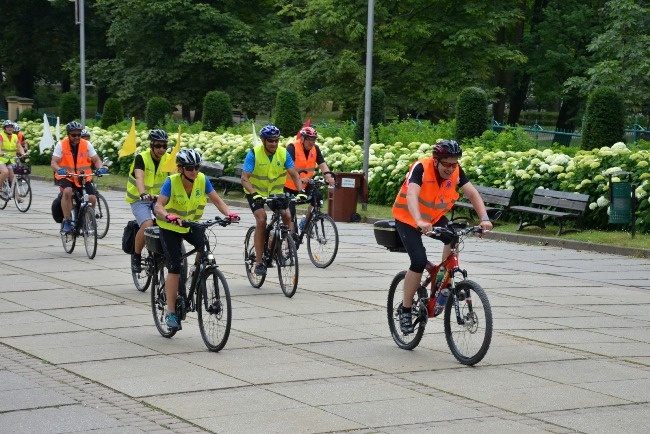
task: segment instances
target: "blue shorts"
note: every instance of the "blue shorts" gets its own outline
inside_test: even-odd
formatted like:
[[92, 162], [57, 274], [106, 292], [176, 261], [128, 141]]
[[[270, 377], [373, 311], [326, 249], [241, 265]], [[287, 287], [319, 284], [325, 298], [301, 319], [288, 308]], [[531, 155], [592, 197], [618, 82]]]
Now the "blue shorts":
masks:
[[148, 201], [140, 201], [135, 202], [131, 204], [131, 209], [134, 216], [139, 226], [141, 226], [145, 221], [154, 219], [152, 212], [152, 206], [156, 202]]

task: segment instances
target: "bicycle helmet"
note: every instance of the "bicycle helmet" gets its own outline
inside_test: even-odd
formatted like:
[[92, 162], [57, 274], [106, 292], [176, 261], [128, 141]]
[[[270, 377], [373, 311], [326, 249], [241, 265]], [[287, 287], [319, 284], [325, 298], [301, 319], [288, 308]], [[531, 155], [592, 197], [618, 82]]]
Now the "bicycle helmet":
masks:
[[20, 132], [20, 126], [16, 123], [14, 122], [13, 124], [14, 128], [14, 132]]
[[314, 128], [310, 127], [305, 127], [300, 130], [300, 134], [303, 138], [307, 137], [311, 138], [315, 138], [319, 137], [317, 132]]
[[187, 166], [197, 166], [201, 163], [202, 159], [199, 153], [193, 149], [184, 149], [179, 151], [176, 157], [176, 164], [182, 167]]
[[445, 157], [462, 157], [462, 149], [460, 145], [456, 141], [452, 140], [438, 140], [434, 146], [433, 151], [433, 155], [438, 158]]
[[81, 137], [84, 138], [90, 138], [91, 134], [90, 133], [87, 129], [83, 128], [81, 132]]
[[68, 132], [76, 130], [80, 130], [79, 131], [83, 130], [83, 126], [78, 122], [74, 121], [70, 121], [66, 126], [66, 131]]
[[151, 142], [156, 141], [161, 141], [168, 142], [168, 136], [167, 134], [164, 130], [160, 129], [154, 129], [149, 133], [148, 138]]
[[265, 125], [260, 131], [260, 137], [265, 138], [279, 138], [280, 136], [280, 130], [276, 127], [272, 125]]
[[10, 120], [5, 120], [2, 125], [3, 128], [10, 127], [8, 126], [14, 127], [14, 122]]

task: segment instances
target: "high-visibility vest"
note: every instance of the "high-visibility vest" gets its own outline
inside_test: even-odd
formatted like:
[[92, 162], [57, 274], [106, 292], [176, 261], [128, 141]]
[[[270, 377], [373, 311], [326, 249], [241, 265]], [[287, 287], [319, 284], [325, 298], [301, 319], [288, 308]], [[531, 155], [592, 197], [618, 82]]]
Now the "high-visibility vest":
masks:
[[[207, 202], [207, 197], [205, 194], [206, 178], [203, 173], [198, 173], [197, 177], [194, 181], [191, 193], [188, 195], [183, 185], [181, 174], [176, 174], [169, 176], [171, 183], [171, 195], [165, 208], [168, 213], [177, 215], [184, 220], [197, 221], [202, 217], [205, 206]], [[180, 233], [185, 233], [189, 232], [189, 227], [181, 227], [168, 222], [164, 219], [156, 218], [157, 224], [162, 228]]]
[[286, 178], [286, 174], [285, 163], [287, 159], [287, 153], [286, 149], [282, 147], [278, 147], [271, 161], [264, 149], [264, 144], [256, 146], [253, 150], [255, 157], [255, 166], [251, 174], [249, 179], [258, 194], [267, 197], [274, 194], [279, 194], [283, 193], [283, 188]]
[[[156, 169], [150, 149], [138, 154], [144, 159], [144, 179], [145, 193], [146, 193], [152, 196], [158, 195], [164, 182], [169, 175], [170, 172], [159, 170], [170, 155], [166, 152], [161, 158]], [[127, 203], [131, 204], [140, 200], [140, 195], [138, 191], [135, 177], [133, 175], [135, 160], [131, 164], [129, 171], [129, 176], [127, 186], [126, 199]]]
[[[88, 142], [84, 139], [80, 139], [77, 153], [76, 162], [73, 155], [68, 137], [61, 140], [62, 152], [61, 160], [59, 166], [67, 171], [79, 174], [84, 173], [88, 175], [85, 179], [86, 183], [92, 180], [92, 163], [91, 159], [88, 155]], [[75, 177], [71, 179], [77, 187], [81, 187], [81, 183], [80, 179]], [[58, 180], [66, 178], [66, 176], [55, 174], [55, 178]]]
[[[445, 213], [451, 209], [459, 197], [457, 188], [460, 172], [460, 168], [456, 167], [451, 177], [445, 180], [440, 185], [436, 176], [436, 168], [434, 162], [434, 158], [430, 157], [420, 160], [424, 170], [423, 178], [418, 200], [420, 212], [423, 220], [430, 221], [432, 224], [437, 222]], [[413, 227], [417, 227], [415, 220], [409, 211], [406, 198], [408, 189], [408, 177], [413, 167], [418, 162], [413, 162], [410, 167], [405, 180], [402, 185], [393, 205], [392, 212], [394, 218]]]
[[[17, 134], [13, 133], [10, 138], [3, 129], [0, 133], [0, 135], [2, 138], [2, 151], [6, 154], [10, 154], [14, 155], [17, 151], [18, 139]], [[3, 155], [5, 156], [0, 157], [0, 162], [5, 163], [9, 161], [8, 155]]]
[[[315, 173], [317, 154], [316, 144], [311, 149], [306, 156], [302, 140], [298, 140], [294, 143], [295, 155], [294, 161], [296, 170], [300, 171], [303, 170], [307, 170], [307, 173], [300, 173], [300, 179], [309, 179], [313, 177]], [[296, 188], [295, 184], [290, 176], [287, 175], [284, 186], [292, 190], [298, 191], [303, 189], [303, 187]]]

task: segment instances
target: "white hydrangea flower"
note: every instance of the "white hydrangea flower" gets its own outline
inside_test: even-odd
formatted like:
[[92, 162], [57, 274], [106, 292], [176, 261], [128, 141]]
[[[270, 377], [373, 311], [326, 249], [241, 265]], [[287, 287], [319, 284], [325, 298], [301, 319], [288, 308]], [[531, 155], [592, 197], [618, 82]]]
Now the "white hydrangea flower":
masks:
[[597, 203], [598, 207], [602, 208], [607, 206], [609, 205], [609, 201], [606, 197], [602, 196], [601, 196], [597, 199]]

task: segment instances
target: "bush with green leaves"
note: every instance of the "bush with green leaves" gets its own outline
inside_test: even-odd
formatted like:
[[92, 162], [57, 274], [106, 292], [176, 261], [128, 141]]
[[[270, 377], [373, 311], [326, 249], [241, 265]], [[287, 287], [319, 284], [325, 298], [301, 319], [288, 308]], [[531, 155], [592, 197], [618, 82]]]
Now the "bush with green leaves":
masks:
[[70, 92], [62, 94], [60, 99], [59, 106], [59, 115], [61, 123], [66, 124], [76, 119], [80, 119], [80, 97], [75, 93]]
[[[371, 129], [385, 123], [385, 94], [384, 89], [378, 86], [371, 87], [371, 102], [370, 121]], [[355, 140], [363, 140], [364, 136], [365, 113], [365, 93], [359, 105], [357, 113], [357, 120], [355, 132]], [[370, 134], [371, 140], [376, 140], [376, 136], [371, 135]]]
[[613, 88], [607, 87], [601, 87], [594, 90], [589, 97], [586, 110], [586, 117], [582, 137], [582, 149], [588, 150], [600, 148], [604, 146], [610, 146], [614, 143], [622, 141], [624, 136], [625, 120], [625, 115], [623, 98]]
[[171, 116], [172, 112], [173, 112], [171, 103], [166, 99], [162, 97], [152, 97], [147, 103], [145, 114], [147, 128], [152, 129], [159, 127], [165, 124], [167, 116]]
[[124, 120], [124, 112], [122, 103], [116, 98], [110, 97], [105, 102], [101, 120], [101, 128], [107, 129], [111, 126], [119, 123]]
[[275, 115], [274, 125], [281, 130], [280, 131], [283, 137], [294, 137], [303, 125], [300, 109], [298, 93], [290, 90], [279, 90], [276, 96]]
[[40, 112], [33, 108], [29, 108], [24, 110], [19, 114], [18, 118], [18, 122], [23, 121], [35, 121], [42, 120], [43, 118], [43, 113]]
[[203, 103], [203, 113], [202, 117], [203, 129], [206, 131], [215, 131], [219, 128], [226, 128], [232, 126], [233, 110], [230, 97], [226, 92], [220, 91], [211, 91], [206, 94]]
[[488, 129], [488, 102], [486, 93], [483, 89], [476, 87], [469, 87], [462, 90], [458, 96], [456, 108], [456, 130], [455, 139], [462, 145], [467, 140], [472, 138], [479, 137]]

